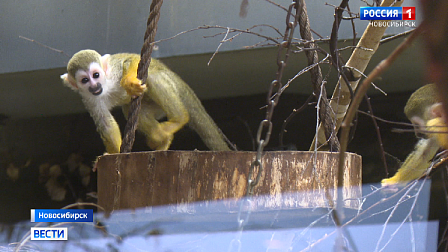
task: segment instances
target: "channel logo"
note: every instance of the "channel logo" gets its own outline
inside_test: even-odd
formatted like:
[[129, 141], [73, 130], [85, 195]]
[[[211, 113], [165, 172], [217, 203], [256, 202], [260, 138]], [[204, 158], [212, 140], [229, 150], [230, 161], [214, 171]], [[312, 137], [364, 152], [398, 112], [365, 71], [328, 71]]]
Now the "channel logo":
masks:
[[31, 209], [31, 222], [93, 222], [93, 209]]
[[51, 240], [53, 241], [58, 240], [68, 240], [68, 231], [67, 227], [58, 228], [44, 227], [32, 227], [31, 230], [31, 240]]
[[415, 11], [416, 13], [416, 7], [360, 7], [360, 20], [415, 20], [416, 16]]

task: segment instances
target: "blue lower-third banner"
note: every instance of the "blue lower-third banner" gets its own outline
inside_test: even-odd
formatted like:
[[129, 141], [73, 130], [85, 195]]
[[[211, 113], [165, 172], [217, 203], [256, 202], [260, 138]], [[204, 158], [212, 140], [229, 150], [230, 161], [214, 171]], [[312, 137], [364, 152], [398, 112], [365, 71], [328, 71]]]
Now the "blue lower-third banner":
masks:
[[31, 209], [31, 222], [93, 222], [93, 209]]

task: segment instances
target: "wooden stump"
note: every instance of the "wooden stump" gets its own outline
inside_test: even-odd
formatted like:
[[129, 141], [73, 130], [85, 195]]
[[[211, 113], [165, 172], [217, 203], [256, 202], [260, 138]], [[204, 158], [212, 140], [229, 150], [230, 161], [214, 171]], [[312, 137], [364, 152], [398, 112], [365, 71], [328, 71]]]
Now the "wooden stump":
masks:
[[[239, 198], [246, 195], [247, 178], [250, 165], [255, 158], [256, 152], [223, 152], [201, 151], [155, 151], [122, 154], [106, 155], [100, 158], [97, 165], [98, 171], [98, 202], [108, 213], [113, 210], [172, 204], [187, 204], [197, 201], [206, 201], [233, 198]], [[282, 209], [328, 207], [328, 200], [326, 195], [336, 198], [338, 159], [339, 153], [319, 152], [277, 151], [275, 152], [265, 152], [262, 158], [263, 170], [260, 181], [254, 191], [254, 195], [269, 195], [266, 200], [256, 203], [264, 209]], [[359, 208], [357, 199], [361, 197], [361, 156], [347, 152], [346, 157], [343, 186], [344, 208]], [[286, 197], [281, 197], [281, 193], [301, 191], [301, 194], [290, 194]]]

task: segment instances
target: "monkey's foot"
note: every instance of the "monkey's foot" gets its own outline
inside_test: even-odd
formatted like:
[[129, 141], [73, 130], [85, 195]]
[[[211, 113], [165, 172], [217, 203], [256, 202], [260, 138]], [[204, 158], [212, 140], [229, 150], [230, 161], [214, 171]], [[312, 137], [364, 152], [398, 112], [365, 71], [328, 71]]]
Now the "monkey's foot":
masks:
[[159, 131], [159, 134], [155, 135], [152, 136], [151, 139], [147, 139], [148, 144], [152, 150], [168, 150], [174, 137], [174, 135], [173, 134], [161, 131]]

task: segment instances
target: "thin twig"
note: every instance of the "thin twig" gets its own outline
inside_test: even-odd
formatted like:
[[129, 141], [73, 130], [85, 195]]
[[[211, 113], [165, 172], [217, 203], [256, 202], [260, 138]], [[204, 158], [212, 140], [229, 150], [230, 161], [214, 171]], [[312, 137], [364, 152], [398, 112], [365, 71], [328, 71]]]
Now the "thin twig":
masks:
[[265, 0], [265, 1], [270, 3], [282, 9], [287, 12], [288, 10], [286, 7], [282, 6], [281, 5], [274, 2], [270, 0]]
[[368, 48], [358, 47], [355, 45], [351, 46], [348, 46], [341, 48], [338, 49], [339, 52], [349, 49], [358, 49], [356, 48], [363, 50], [369, 51], [373, 51], [372, 49]]
[[64, 55], [68, 57], [69, 58], [71, 58], [72, 57], [63, 51], [49, 46], [48, 46], [41, 43], [33, 39], [32, 39], [22, 36], [19, 35], [19, 38], [38, 44], [38, 45], [48, 49]]
[[[368, 116], [371, 117], [375, 118], [377, 120], [385, 123], [398, 125], [403, 126], [414, 127], [414, 124], [410, 123], [402, 122], [397, 122], [388, 120], [372, 115], [369, 113], [359, 110], [357, 112]], [[411, 130], [414, 131], [414, 129]]]
[[[408, 184], [399, 190], [389, 197], [375, 203], [354, 217], [343, 224], [342, 223], [341, 228], [349, 225], [357, 221], [367, 213], [368, 213], [373, 209], [383, 204], [385, 204], [399, 196], [401, 193], [407, 191], [409, 187], [413, 185], [413, 183]], [[332, 231], [332, 232], [325, 234], [325, 236], [317, 240], [301, 251], [303, 252], [312, 250], [312, 248], [323, 241], [334, 235], [337, 231], [337, 230]], [[377, 193], [385, 189], [379, 189], [372, 193]], [[399, 202], [397, 203], [401, 204], [404, 202]]]
[[[333, 7], [335, 9], [341, 9], [343, 13], [344, 12], [347, 12], [350, 16], [351, 17], [353, 15], [355, 15], [356, 17], [357, 13], [352, 13], [349, 9], [349, 8], [346, 10], [341, 7], [342, 6], [337, 6], [329, 3], [325, 3], [325, 5]], [[350, 19], [349, 17], [348, 19]]]
[[227, 36], [229, 35], [230, 29], [231, 28], [227, 28], [227, 31], [223, 39], [219, 44], [215, 51], [209, 60], [210, 61], [206, 64], [209, 66], [214, 57], [218, 52], [223, 43], [227, 42]]
[[328, 57], [326, 57], [319, 62], [316, 63], [308, 66], [304, 68], [296, 74], [293, 78], [289, 79], [287, 83], [282, 87], [282, 93], [288, 86], [289, 88], [290, 83], [303, 74], [307, 72], [320, 65], [321, 64], [325, 63], [325, 62], [329, 57], [329, 55], [326, 56]]
[[[191, 32], [199, 30], [210, 29], [224, 29], [226, 30], [230, 27], [226, 27], [217, 25], [202, 25], [204, 26], [199, 26], [195, 28], [189, 30], [183, 31], [177, 34], [167, 38], [158, 40], [150, 44], [155, 44], [169, 40], [173, 39], [181, 35]], [[263, 38], [269, 41], [274, 42], [278, 46], [279, 42], [273, 38], [254, 32], [253, 32], [248, 29], [245, 30], [241, 29], [234, 28], [230, 28], [230, 32], [237, 32], [255, 35]], [[213, 36], [204, 36], [204, 38], [211, 37]], [[263, 25], [258, 25], [261, 26], [265, 26]], [[269, 26], [267, 27], [271, 27], [273, 26]], [[214, 35], [215, 36], [219, 34]]]
[[407, 31], [393, 35], [394, 36], [390, 36], [381, 40], [380, 39], [380, 44], [386, 43], [399, 38], [405, 36], [406, 36], [415, 30], [416, 29], [412, 29], [412, 30]]
[[[367, 76], [362, 72], [358, 69], [353, 67], [345, 66], [343, 67], [346, 68], [353, 70], [354, 71], [355, 71], [361, 75], [366, 78]], [[375, 83], [371, 82], [370, 84], [378, 91], [382, 93], [383, 95], [387, 96], [387, 93], [377, 86]]]
[[290, 121], [297, 115], [307, 107], [313, 98], [315, 96], [311, 95], [310, 95], [301, 107], [297, 109], [293, 109], [293, 112], [284, 120], [279, 136], [279, 142], [281, 147], [285, 146], [284, 145], [283, 140], [284, 133], [286, 132], [286, 128]]
[[[282, 9], [287, 12], [288, 10], [288, 9], [270, 0], [264, 0]], [[323, 38], [323, 36], [318, 33], [314, 30], [310, 28], [310, 31], [316, 35], [320, 38]]]
[[383, 144], [379, 127], [375, 118], [373, 115], [373, 109], [371, 105], [370, 98], [369, 98], [366, 93], [365, 97], [368, 107], [373, 123], [375, 128], [378, 140], [381, 153], [381, 159], [382, 159], [385, 170], [385, 175], [387, 178], [389, 174], [385, 154], [384, 148]]
[[[417, 185], [417, 181], [414, 181], [404, 195], [402, 196], [394, 207], [383, 226], [383, 229], [379, 238], [376, 246], [375, 251], [378, 251], [379, 246], [382, 239], [384, 237], [387, 225], [400, 204], [404, 201], [408, 199], [409, 193], [411, 189]], [[399, 230], [404, 223], [405, 220], [408, 219], [414, 208], [417, 201], [419, 195], [421, 191], [425, 181], [423, 181], [418, 191], [415, 196], [415, 198], [412, 205], [410, 210], [409, 210], [408, 214], [404, 219], [403, 221], [397, 229], [397, 231]], [[380, 251], [383, 251], [384, 249], [390, 242], [396, 233], [395, 231], [390, 237], [388, 241], [381, 249]]]
[[[256, 28], [263, 27], [267, 27], [272, 29], [273, 30], [282, 37], [283, 37], [283, 35], [279, 30], [279, 29], [271, 25], [267, 24], [256, 24], [258, 25], [254, 25], [251, 27], [246, 29], [246, 31], [248, 31], [252, 30]], [[220, 35], [224, 35], [226, 32], [219, 32], [219, 33], [212, 35], [202, 36], [205, 38], [212, 38]], [[236, 28], [232, 28], [226, 27], [232, 30], [231, 32], [236, 32], [235, 29]], [[233, 37], [240, 35], [238, 34]]]

